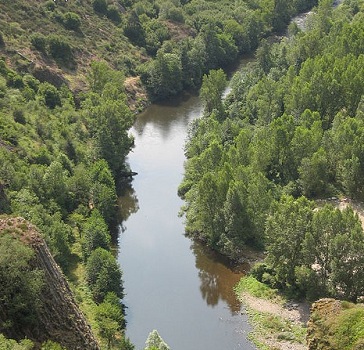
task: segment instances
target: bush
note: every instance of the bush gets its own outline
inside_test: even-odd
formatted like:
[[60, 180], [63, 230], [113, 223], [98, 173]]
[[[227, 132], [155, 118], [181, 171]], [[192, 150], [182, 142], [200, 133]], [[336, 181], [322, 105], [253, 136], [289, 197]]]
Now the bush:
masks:
[[119, 24], [121, 21], [121, 19], [119, 11], [116, 5], [109, 5], [107, 8], [107, 17], [111, 20], [117, 24]]
[[41, 84], [39, 90], [39, 95], [43, 98], [45, 105], [52, 109], [56, 107], [57, 106], [61, 106], [61, 101], [59, 93], [57, 89], [52, 85], [46, 82]]
[[93, 0], [93, 7], [96, 12], [103, 14], [107, 14], [107, 4], [105, 0]]
[[19, 89], [23, 87], [23, 85], [24, 87], [22, 78], [20, 75], [13, 71], [9, 71], [7, 75], [7, 86], [17, 88]]
[[169, 19], [174, 22], [180, 23], [184, 23], [185, 21], [184, 16], [181, 8], [172, 7], [168, 12], [167, 17], [167, 19]]
[[81, 20], [78, 14], [77, 14], [73, 12], [68, 12], [64, 14], [62, 22], [65, 28], [71, 30], [78, 30], [81, 24]]
[[23, 77], [23, 82], [24, 86], [26, 86], [32, 89], [33, 91], [37, 92], [39, 87], [40, 82], [33, 76], [29, 74], [25, 74]]
[[46, 51], [46, 47], [47, 41], [45, 36], [41, 34], [37, 33], [31, 35], [30, 40], [34, 48], [41, 52], [45, 52]]
[[66, 60], [72, 58], [72, 50], [70, 44], [62, 37], [58, 35], [54, 34], [48, 37], [49, 49], [50, 54], [56, 59], [61, 59]]
[[15, 122], [19, 123], [24, 125], [26, 122], [25, 116], [24, 115], [24, 111], [20, 109], [16, 108], [13, 112], [13, 117]]
[[44, 5], [45, 9], [49, 11], [54, 11], [56, 6], [55, 7], [55, 2], [52, 0], [47, 1]]

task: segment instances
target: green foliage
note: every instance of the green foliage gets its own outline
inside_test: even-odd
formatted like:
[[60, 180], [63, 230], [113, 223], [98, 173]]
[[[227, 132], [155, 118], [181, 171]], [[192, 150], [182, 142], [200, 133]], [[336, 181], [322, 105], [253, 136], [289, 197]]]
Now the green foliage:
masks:
[[200, 92], [201, 99], [204, 101], [205, 107], [205, 113], [210, 114], [215, 108], [220, 116], [222, 113], [222, 95], [227, 85], [227, 78], [225, 74], [222, 69], [218, 70], [213, 70], [209, 72], [209, 75], [204, 75]]
[[100, 331], [100, 335], [107, 340], [109, 349], [113, 342], [115, 342], [116, 338], [125, 325], [124, 317], [122, 307], [117, 296], [113, 293], [108, 293], [105, 298], [103, 302], [97, 306], [96, 315], [96, 320], [98, 324]]
[[95, 11], [101, 14], [106, 14], [107, 12], [107, 2], [104, 0], [93, 0], [92, 4]]
[[44, 35], [37, 33], [35, 33], [31, 35], [30, 39], [31, 43], [34, 47], [36, 49], [41, 52], [45, 53], [46, 49], [47, 41], [46, 37]]
[[56, 343], [52, 341], [48, 341], [44, 343], [43, 343], [41, 347], [41, 350], [65, 350], [62, 346], [57, 343]]
[[12, 339], [8, 339], [2, 334], [0, 334], [0, 348], [6, 350], [32, 350], [34, 345], [31, 340], [26, 339], [22, 340], [18, 343], [17, 341]]
[[38, 93], [43, 100], [46, 106], [47, 106], [52, 109], [56, 107], [57, 106], [61, 106], [61, 100], [59, 92], [56, 87], [46, 82], [40, 84]]
[[47, 41], [49, 46], [49, 52], [54, 59], [58, 59], [66, 61], [72, 59], [73, 54], [72, 53], [72, 49], [70, 45], [67, 40], [63, 37], [59, 35], [55, 34], [52, 34], [47, 37]]
[[85, 260], [91, 255], [92, 251], [99, 247], [106, 249], [109, 249], [110, 243], [110, 236], [106, 222], [97, 209], [92, 211], [92, 212], [90, 217], [86, 219], [82, 229], [82, 237], [83, 235], [82, 247], [83, 253]]
[[[353, 212], [341, 211], [328, 207], [314, 211], [314, 203], [303, 197], [322, 198], [339, 194], [358, 199], [363, 199], [363, 137], [361, 96], [363, 84], [361, 42], [358, 35], [362, 27], [361, 15], [348, 11], [344, 7], [331, 10], [331, 4], [322, 2], [309, 24], [309, 30], [299, 32], [275, 44], [264, 41], [257, 51], [257, 61], [237, 74], [233, 81], [232, 91], [224, 102], [207, 87], [208, 79], [204, 75], [201, 95], [206, 101], [215, 100], [215, 107], [206, 108], [204, 117], [192, 125], [186, 147], [185, 176], [178, 193], [187, 201], [183, 209], [186, 216], [186, 231], [222, 253], [238, 260], [244, 243], [264, 247], [267, 252], [266, 266], [255, 271], [259, 280], [274, 287], [286, 288], [295, 295], [310, 297], [333, 296], [356, 300], [360, 292], [356, 287], [361, 285], [363, 261], [359, 257], [363, 239], [363, 232]], [[199, 33], [194, 42], [189, 44], [190, 50], [198, 38], [202, 39], [208, 56], [214, 55], [214, 60], [209, 60], [209, 64], [221, 65], [224, 60], [223, 39], [227, 44], [229, 34], [237, 48], [244, 47], [245, 34], [250, 34], [237, 19], [223, 22], [225, 26], [208, 23], [202, 14], [194, 26]], [[259, 30], [266, 31], [270, 25], [280, 30], [294, 9], [283, 2], [269, 2], [260, 14], [267, 20]], [[188, 55], [184, 54], [182, 63], [186, 64]], [[302, 8], [304, 4], [298, 2], [294, 5]], [[190, 14], [197, 9], [191, 5]], [[255, 45], [251, 36], [249, 45]], [[230, 29], [227, 37], [224, 28]]]
[[252, 276], [247, 276], [242, 278], [236, 286], [234, 291], [238, 294], [240, 294], [246, 292], [258, 298], [268, 299], [268, 300], [272, 299], [276, 299], [278, 297], [277, 290], [272, 289], [263, 283], [260, 282]]
[[43, 285], [43, 276], [41, 270], [32, 268], [31, 264], [31, 260], [34, 255], [34, 251], [18, 239], [9, 233], [1, 232], [0, 237], [0, 293], [1, 297], [0, 302], [1, 313], [0, 320], [0, 332], [7, 332], [12, 329], [21, 329], [36, 324], [37, 320], [37, 313], [42, 306], [40, 295]]
[[124, 33], [127, 38], [134, 44], [140, 46], [144, 46], [145, 44], [145, 32], [138, 15], [135, 11], [132, 11], [128, 16], [126, 25], [124, 28]]
[[107, 8], [107, 17], [115, 23], [118, 24], [121, 22], [121, 16], [118, 7], [115, 5], [108, 5]]
[[79, 15], [73, 12], [67, 12], [63, 15], [62, 20], [62, 22], [65, 28], [71, 30], [75, 30], [75, 31], [79, 30], [81, 24], [81, 20]]
[[145, 350], [170, 350], [169, 346], [166, 344], [157, 331], [158, 330], [152, 330], [154, 331], [150, 332], [146, 341], [146, 346]]
[[146, 65], [145, 66], [141, 76], [142, 81], [146, 84], [148, 90], [154, 100], [159, 100], [164, 99], [168, 96], [175, 95], [181, 91], [183, 87], [182, 82], [182, 67], [180, 57], [174, 53], [163, 53], [160, 49], [157, 54], [156, 60]]
[[117, 297], [122, 298], [123, 294], [122, 282], [121, 281], [122, 272], [113, 255], [108, 251], [102, 248], [98, 248], [92, 252], [86, 264], [87, 281], [95, 301], [101, 303], [109, 292], [113, 292]]
[[3, 35], [0, 31], [0, 47], [4, 47], [5, 46], [5, 42], [3, 36]]
[[361, 346], [363, 346], [364, 332], [363, 320], [364, 316], [364, 308], [360, 305], [356, 306], [352, 305], [352, 307], [342, 311], [335, 323], [332, 323], [331, 327], [333, 336], [333, 346], [337, 348], [344, 349], [361, 349]]

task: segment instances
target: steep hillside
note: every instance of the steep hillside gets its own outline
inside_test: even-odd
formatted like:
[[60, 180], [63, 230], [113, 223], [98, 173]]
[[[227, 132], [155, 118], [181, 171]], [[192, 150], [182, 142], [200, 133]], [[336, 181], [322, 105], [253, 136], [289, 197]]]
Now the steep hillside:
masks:
[[321, 299], [312, 305], [310, 319], [308, 323], [307, 338], [309, 350], [359, 350], [364, 349], [364, 304], [354, 304], [333, 299]]
[[[4, 261], [5, 255], [2, 256], [0, 270], [1, 279], [2, 283], [0, 287], [2, 297], [0, 301], [0, 332], [15, 339], [28, 338], [36, 342], [55, 341], [70, 350], [75, 349], [84, 349], [97, 350], [99, 347], [84, 316], [79, 309], [67, 282], [64, 276], [51, 255], [45, 242], [35, 227], [25, 220], [20, 218], [1, 218], [0, 223], [0, 236], [3, 249], [12, 247], [11, 255], [20, 252], [28, 252], [27, 248], [31, 248], [30, 258], [27, 265], [23, 265], [18, 271], [22, 271], [20, 277], [15, 274], [3, 276], [10, 268], [13, 273], [17, 267], [12, 267]], [[31, 297], [37, 300], [37, 305], [32, 305], [32, 300], [26, 300], [25, 296], [20, 297], [21, 289], [29, 287], [13, 280], [18, 279], [23, 282], [26, 274], [36, 271], [38, 276], [34, 276], [33, 282], [39, 277], [41, 281], [41, 288], [33, 288]], [[26, 325], [22, 325], [19, 316], [27, 317], [30, 309], [34, 313]], [[16, 304], [12, 304], [12, 299], [20, 301]], [[10, 305], [13, 309], [15, 305], [18, 310], [10, 309]], [[8, 283], [4, 286], [4, 278]], [[25, 254], [19, 254], [22, 258]], [[11, 295], [11, 299], [7, 298]]]
[[[95, 11], [92, 5], [92, 1], [81, 0], [73, 1], [13, 1], [5, 0], [0, 3], [0, 26], [4, 43], [0, 51], [0, 55], [4, 56], [9, 66], [21, 72], [31, 72], [41, 81], [47, 80], [59, 86], [64, 82], [73, 90], [81, 89], [85, 87], [87, 72], [93, 60], [105, 60], [112, 66], [127, 73], [137, 66], [135, 62], [143, 60], [140, 50], [134, 47], [123, 34], [122, 28], [118, 27], [118, 21], [113, 20]], [[48, 40], [52, 40], [63, 45], [60, 49], [61, 52], [53, 52]], [[115, 4], [117, 12], [121, 14], [124, 10], [121, 5]]]

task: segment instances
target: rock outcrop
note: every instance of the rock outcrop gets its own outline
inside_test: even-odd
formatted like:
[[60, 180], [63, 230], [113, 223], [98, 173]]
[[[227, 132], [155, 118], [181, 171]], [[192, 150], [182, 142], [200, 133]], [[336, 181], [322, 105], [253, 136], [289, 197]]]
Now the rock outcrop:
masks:
[[339, 350], [343, 349], [360, 350], [364, 349], [364, 304], [355, 304], [345, 301], [341, 301], [329, 298], [319, 300], [312, 304], [310, 319], [307, 325], [307, 341], [309, 350]]
[[26, 337], [38, 343], [50, 340], [57, 342], [69, 350], [99, 350], [100, 348], [83, 314], [78, 307], [68, 284], [63, 274], [53, 258], [44, 240], [35, 227], [25, 220], [21, 218], [2, 218], [0, 221], [0, 235], [6, 232], [12, 234], [34, 250], [35, 254], [30, 263], [32, 268], [37, 268], [44, 272], [44, 278], [45, 284], [41, 294], [43, 308], [37, 314], [38, 326], [22, 330], [23, 334], [17, 334], [18, 339]]
[[324, 321], [332, 318], [339, 314], [342, 308], [341, 306], [341, 302], [337, 300], [329, 298], [324, 298], [326, 299], [321, 299], [313, 303], [311, 307], [311, 314], [310, 318], [308, 322], [307, 337], [307, 341], [309, 350], [324, 349], [330, 349], [330, 342], [327, 336], [327, 330]]

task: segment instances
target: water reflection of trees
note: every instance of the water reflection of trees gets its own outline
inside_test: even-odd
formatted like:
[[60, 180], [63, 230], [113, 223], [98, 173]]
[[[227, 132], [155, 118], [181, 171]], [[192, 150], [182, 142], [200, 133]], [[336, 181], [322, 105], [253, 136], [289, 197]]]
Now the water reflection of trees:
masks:
[[208, 305], [213, 306], [217, 305], [220, 299], [226, 302], [232, 314], [240, 311], [241, 305], [235, 296], [233, 288], [243, 275], [241, 272], [234, 272], [222, 258], [216, 254], [206, 249], [196, 242], [192, 242], [191, 248], [194, 253], [196, 260], [196, 266], [200, 273], [198, 273], [201, 283], [200, 287], [201, 295]]
[[173, 127], [177, 124], [184, 124], [186, 129], [190, 121], [192, 115], [200, 116], [202, 109], [199, 98], [188, 93], [184, 93], [172, 99], [155, 104], [150, 105], [145, 111], [139, 114], [133, 126], [134, 131], [141, 137], [146, 129], [146, 124], [158, 128], [161, 138], [164, 140], [168, 138], [173, 130]]
[[127, 221], [131, 214], [136, 213], [139, 209], [139, 204], [137, 196], [135, 191], [131, 184], [127, 184], [123, 189], [123, 193], [122, 194], [118, 199], [119, 214], [121, 223], [120, 225], [123, 232], [125, 228], [122, 223]]

